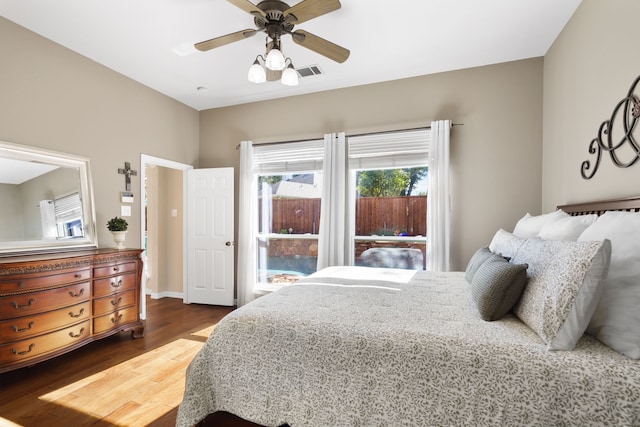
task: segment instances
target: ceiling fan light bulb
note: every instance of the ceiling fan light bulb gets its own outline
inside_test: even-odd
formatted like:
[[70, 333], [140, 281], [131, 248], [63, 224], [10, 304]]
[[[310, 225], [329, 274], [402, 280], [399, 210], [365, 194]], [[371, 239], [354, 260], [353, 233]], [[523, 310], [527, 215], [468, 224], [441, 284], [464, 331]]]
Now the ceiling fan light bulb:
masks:
[[285, 69], [285, 58], [282, 53], [279, 49], [274, 48], [269, 51], [266, 57], [265, 62], [265, 66], [270, 69], [275, 71], [279, 71]]
[[298, 77], [297, 71], [294, 68], [292, 64], [290, 64], [284, 71], [281, 78], [281, 82], [283, 85], [290, 86], [297, 86], [299, 82]]
[[248, 72], [248, 81], [255, 83], [262, 83], [266, 82], [266, 73], [263, 67], [256, 61], [250, 68]]

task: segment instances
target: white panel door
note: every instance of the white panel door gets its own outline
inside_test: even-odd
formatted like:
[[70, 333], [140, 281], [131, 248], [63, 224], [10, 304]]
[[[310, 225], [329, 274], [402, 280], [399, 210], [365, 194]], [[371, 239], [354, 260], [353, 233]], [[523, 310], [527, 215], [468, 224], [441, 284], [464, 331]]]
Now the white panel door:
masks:
[[234, 226], [234, 168], [217, 168], [215, 169], [192, 169], [187, 172], [188, 188], [187, 255], [187, 285], [185, 303], [196, 303], [231, 306], [234, 304], [234, 248], [233, 244]]

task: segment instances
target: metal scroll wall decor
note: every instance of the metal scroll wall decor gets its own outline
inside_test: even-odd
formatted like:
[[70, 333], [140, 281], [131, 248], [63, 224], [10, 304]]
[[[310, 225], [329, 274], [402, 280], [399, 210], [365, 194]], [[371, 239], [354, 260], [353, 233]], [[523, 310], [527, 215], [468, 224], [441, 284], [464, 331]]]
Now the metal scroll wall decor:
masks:
[[[624, 168], [630, 167], [640, 159], [640, 145], [633, 134], [640, 115], [640, 99], [634, 93], [640, 80], [640, 76], [635, 79], [631, 86], [627, 96], [620, 101], [614, 109], [610, 119], [605, 121], [600, 125], [597, 137], [590, 142], [589, 149], [589, 153], [596, 156], [592, 169], [591, 160], [583, 161], [581, 167], [581, 174], [584, 179], [591, 179], [598, 169], [601, 159], [603, 151], [608, 152], [612, 161], [617, 167]], [[623, 121], [619, 124], [621, 132], [617, 141], [614, 141], [614, 125], [618, 119]], [[631, 158], [627, 161], [621, 160], [619, 155], [616, 151], [624, 146], [628, 148], [625, 152], [625, 157], [629, 156], [629, 151]]]

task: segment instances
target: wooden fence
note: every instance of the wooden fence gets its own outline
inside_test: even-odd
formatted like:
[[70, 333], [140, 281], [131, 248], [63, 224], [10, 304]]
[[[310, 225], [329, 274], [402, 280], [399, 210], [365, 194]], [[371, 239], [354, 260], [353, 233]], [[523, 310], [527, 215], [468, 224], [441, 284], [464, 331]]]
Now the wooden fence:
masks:
[[[396, 197], [361, 197], [356, 200], [356, 235], [364, 236], [375, 235], [391, 235], [426, 236], [426, 222], [427, 196], [398, 196]], [[308, 233], [317, 234], [319, 229], [320, 207], [320, 199], [272, 199], [272, 227], [271, 232], [301, 234]], [[263, 204], [259, 203], [260, 214]], [[259, 228], [262, 232], [262, 224]]]

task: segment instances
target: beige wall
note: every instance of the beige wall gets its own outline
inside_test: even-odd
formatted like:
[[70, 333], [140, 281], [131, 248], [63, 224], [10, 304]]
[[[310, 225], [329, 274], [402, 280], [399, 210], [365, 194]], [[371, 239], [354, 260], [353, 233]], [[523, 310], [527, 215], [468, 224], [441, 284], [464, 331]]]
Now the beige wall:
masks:
[[[589, 142], [595, 137], [602, 122], [609, 119], [615, 106], [628, 92], [631, 84], [640, 73], [640, 55], [637, 48], [640, 2], [636, 0], [584, 0], [545, 57], [544, 66], [543, 193], [542, 208], [545, 212], [560, 204], [574, 202], [605, 199], [623, 196], [635, 196], [639, 195], [640, 163], [626, 169], [616, 167], [605, 152], [598, 170], [591, 180], [583, 180], [580, 174], [580, 167], [583, 161], [596, 159], [588, 153]], [[635, 130], [636, 140], [640, 139], [640, 130]], [[616, 132], [613, 137], [618, 141], [620, 133]], [[623, 158], [626, 162], [630, 159], [628, 153]], [[636, 96], [640, 93], [639, 87]]]
[[183, 293], [183, 216], [183, 172], [179, 170], [162, 167], [158, 167], [158, 187], [162, 189], [159, 195], [159, 202], [158, 221], [162, 228], [159, 234], [159, 256], [158, 273], [159, 293], [176, 296]]
[[[120, 214], [119, 193], [125, 189], [124, 177], [116, 172], [127, 161], [131, 163], [132, 168], [139, 171], [141, 153], [193, 165], [197, 164], [199, 147], [198, 112], [153, 90], [8, 21], [0, 17], [0, 57], [2, 61], [0, 68], [0, 140], [90, 157], [94, 188], [99, 246], [113, 247], [112, 237], [106, 228], [107, 219]], [[132, 189], [136, 197], [131, 218], [126, 218], [130, 225], [125, 244], [130, 247], [140, 247], [140, 177], [132, 177]]]
[[[239, 156], [235, 147], [243, 138], [261, 142], [318, 137], [327, 132], [345, 131], [349, 134], [428, 125], [431, 120], [448, 119], [465, 125], [452, 128], [453, 242], [452, 264], [455, 269], [463, 268], [473, 251], [487, 242], [499, 227], [510, 228], [524, 212], [538, 213], [542, 204], [542, 113], [543, 59], [539, 58], [364, 86], [198, 112], [1, 18], [0, 38], [13, 42], [0, 44], [0, 54], [3, 59], [0, 82], [3, 101], [0, 105], [0, 140], [46, 148], [85, 156], [91, 158], [100, 246], [112, 246], [112, 237], [103, 225], [111, 217], [119, 213], [119, 194], [124, 188], [124, 178], [116, 172], [128, 160], [139, 171], [141, 153], [204, 167], [234, 166], [237, 172]], [[126, 245], [140, 247], [139, 180], [133, 177], [133, 189], [136, 196]]]
[[159, 180], [158, 176], [159, 168], [153, 165], [147, 165], [145, 173], [146, 177], [146, 226], [147, 234], [146, 251], [147, 263], [146, 267], [147, 271], [146, 292], [156, 297], [159, 293], [159, 277], [158, 273], [159, 255], [159, 231], [161, 228], [159, 224]]
[[[146, 291], [154, 298], [168, 296], [181, 297], [183, 293], [183, 210], [183, 171], [148, 164], [146, 170], [147, 186], [146, 190], [147, 198], [147, 267], [149, 276], [146, 285]], [[176, 215], [171, 214], [174, 209]]]
[[[238, 153], [234, 148], [243, 138], [259, 142], [302, 139], [337, 131], [357, 133], [421, 126], [439, 118], [465, 124], [452, 130], [453, 208], [453, 268], [462, 268], [474, 250], [487, 242], [498, 227], [511, 228], [523, 213], [547, 211], [560, 203], [639, 194], [635, 186], [640, 176], [640, 165], [619, 170], [605, 157], [596, 176], [587, 182], [579, 174], [580, 162], [590, 158], [587, 149], [601, 122], [610, 117], [614, 105], [626, 94], [640, 67], [640, 57], [634, 49], [640, 4], [637, 0], [584, 0], [543, 60], [533, 59], [276, 100], [198, 112], [0, 17], [0, 39], [12, 41], [0, 44], [0, 94], [0, 140], [81, 155], [91, 158], [100, 246], [112, 246], [112, 239], [104, 224], [119, 212], [119, 194], [124, 188], [124, 178], [115, 171], [127, 160], [139, 171], [141, 153], [205, 167], [238, 166]], [[139, 180], [133, 177], [133, 189], [136, 197], [126, 245], [140, 247]]]
[[498, 228], [513, 228], [518, 218], [528, 211], [535, 213], [541, 208], [542, 58], [538, 58], [483, 67], [262, 102], [209, 110], [200, 113], [200, 166], [205, 167], [232, 166], [238, 168], [239, 154], [235, 147], [242, 140], [252, 140], [256, 143], [321, 137], [324, 133], [344, 131], [348, 134], [406, 128], [428, 125], [432, 120], [447, 119], [465, 125], [452, 128], [451, 137], [451, 157], [453, 196], [452, 265], [453, 269], [463, 269], [475, 250], [488, 243]]
[[3, 201], [0, 205], [0, 218], [15, 218], [13, 221], [5, 220], [0, 221], [0, 239], [4, 241], [17, 241], [24, 240], [24, 228], [23, 207], [21, 201], [22, 198], [19, 185], [9, 184], [0, 184], [0, 199]]

